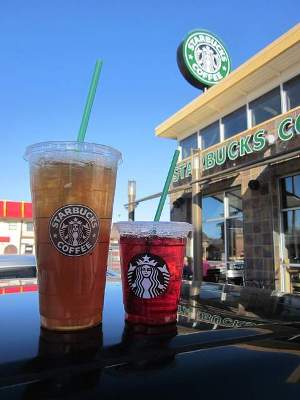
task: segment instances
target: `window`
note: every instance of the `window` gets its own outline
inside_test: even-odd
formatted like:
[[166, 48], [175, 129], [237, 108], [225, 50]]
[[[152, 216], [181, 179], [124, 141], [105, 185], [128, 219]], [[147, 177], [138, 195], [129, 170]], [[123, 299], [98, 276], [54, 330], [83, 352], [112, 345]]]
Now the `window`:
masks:
[[300, 175], [296, 175], [281, 179], [280, 185], [281, 189], [282, 211], [282, 230], [284, 246], [284, 258], [287, 259], [290, 264], [300, 264], [300, 190]]
[[205, 128], [201, 129], [200, 133], [201, 139], [201, 149], [203, 150], [220, 142], [220, 132], [219, 121], [216, 121], [210, 125]]
[[21, 267], [9, 267], [1, 268], [0, 273], [0, 279], [14, 279], [31, 278], [35, 278], [37, 275], [36, 267], [34, 266], [23, 266]]
[[29, 244], [25, 244], [25, 254], [33, 254], [33, 245]]
[[220, 193], [214, 195], [203, 197], [202, 202], [202, 215], [203, 223], [202, 228], [203, 237], [202, 241], [203, 245], [203, 257], [205, 261], [210, 260], [210, 266], [219, 266], [223, 263], [215, 263], [215, 261], [225, 261], [225, 243], [224, 220], [224, 193]]
[[222, 271], [238, 265], [242, 265], [244, 256], [243, 225], [243, 218], [242, 201], [240, 188], [234, 188], [225, 192], [203, 197], [202, 201], [203, 237], [203, 251], [204, 267], [208, 268], [217, 267]]
[[8, 226], [9, 230], [13, 231], [11, 230], [17, 230], [17, 223], [9, 223]]
[[243, 231], [243, 221], [242, 216], [238, 218], [229, 218], [226, 223], [227, 235], [226, 233], [227, 249], [227, 256], [228, 262], [236, 262], [243, 259], [244, 255]]
[[228, 213], [229, 217], [240, 216], [242, 215], [242, 199], [240, 189], [234, 189], [232, 190], [227, 192], [228, 205], [229, 211]]
[[192, 149], [197, 149], [198, 147], [198, 135], [199, 134], [195, 133], [180, 141], [179, 143], [181, 147], [182, 157], [183, 159], [189, 157], [192, 153]]
[[247, 117], [246, 106], [244, 106], [222, 118], [222, 122], [224, 127], [224, 137], [225, 139], [230, 138], [230, 137], [247, 129]]
[[283, 84], [283, 87], [285, 94], [286, 92], [287, 110], [288, 110], [292, 109], [300, 105], [300, 74], [292, 79]]
[[292, 208], [300, 208], [300, 175], [297, 175], [293, 176], [287, 177], [281, 180], [281, 187], [282, 207], [283, 209]]
[[248, 104], [251, 111], [252, 126], [258, 125], [262, 122], [272, 118], [280, 114], [281, 112], [281, 103], [280, 88], [278, 87], [267, 93], [255, 100]]
[[283, 212], [283, 231], [285, 243], [285, 247], [287, 252], [288, 259], [291, 264], [300, 264], [300, 209], [295, 210], [287, 210]]
[[224, 218], [224, 197], [223, 193], [219, 193], [221, 194], [212, 195], [212, 196], [203, 197], [202, 204], [202, 217], [203, 221], [208, 221], [208, 220]]
[[224, 221], [211, 221], [203, 223], [203, 255], [205, 260], [214, 261], [225, 261], [225, 254], [224, 247], [225, 249], [224, 227]]
[[26, 222], [25, 227], [26, 231], [29, 232], [33, 232], [33, 223], [31, 222]]

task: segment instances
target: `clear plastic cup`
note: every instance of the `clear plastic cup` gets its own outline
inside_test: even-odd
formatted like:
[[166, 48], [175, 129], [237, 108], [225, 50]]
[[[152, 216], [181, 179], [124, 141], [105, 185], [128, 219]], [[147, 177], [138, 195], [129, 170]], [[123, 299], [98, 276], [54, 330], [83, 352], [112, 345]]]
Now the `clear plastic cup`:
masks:
[[159, 325], [176, 322], [183, 267], [183, 259], [185, 255], [186, 240], [187, 236], [193, 229], [192, 225], [184, 222], [120, 222], [115, 224], [120, 236], [120, 249], [124, 307], [127, 321], [148, 325]]
[[74, 142], [48, 142], [31, 145], [26, 149], [25, 159], [29, 161], [36, 245], [41, 323], [43, 327], [55, 330], [76, 330], [98, 325], [102, 320], [102, 313], [111, 223], [117, 168], [121, 155], [117, 150], [103, 145]]

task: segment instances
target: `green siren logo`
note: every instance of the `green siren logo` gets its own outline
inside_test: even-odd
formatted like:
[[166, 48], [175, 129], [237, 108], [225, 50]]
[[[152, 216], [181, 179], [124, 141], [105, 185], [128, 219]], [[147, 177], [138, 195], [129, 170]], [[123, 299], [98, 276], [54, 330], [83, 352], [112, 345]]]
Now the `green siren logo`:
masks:
[[189, 83], [198, 88], [202, 89], [216, 84], [226, 77], [230, 73], [231, 65], [230, 58], [222, 42], [213, 34], [205, 30], [200, 29], [190, 32], [177, 49], [177, 61], [180, 71]]

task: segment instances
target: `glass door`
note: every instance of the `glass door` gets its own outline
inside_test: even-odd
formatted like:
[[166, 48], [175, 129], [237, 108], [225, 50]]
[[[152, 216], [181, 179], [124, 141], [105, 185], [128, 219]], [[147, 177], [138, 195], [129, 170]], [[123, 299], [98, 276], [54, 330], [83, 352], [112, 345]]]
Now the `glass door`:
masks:
[[203, 263], [203, 274], [205, 279], [211, 281], [217, 281], [221, 280], [236, 283], [243, 283], [244, 254], [243, 231], [243, 218], [241, 192], [239, 188], [234, 188], [227, 191], [208, 196], [203, 197], [202, 204], [202, 217], [203, 223], [202, 227]]
[[[281, 255], [282, 263], [281, 267], [282, 275], [282, 291], [295, 292], [300, 293], [300, 175], [295, 175], [286, 177], [280, 179], [281, 205]], [[286, 281], [288, 276], [289, 283]]]

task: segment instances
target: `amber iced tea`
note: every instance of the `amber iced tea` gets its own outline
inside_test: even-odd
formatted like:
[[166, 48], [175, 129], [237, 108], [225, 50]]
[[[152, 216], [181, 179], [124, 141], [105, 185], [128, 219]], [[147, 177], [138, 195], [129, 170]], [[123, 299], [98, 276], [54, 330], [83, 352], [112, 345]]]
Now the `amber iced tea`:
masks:
[[[104, 146], [73, 143], [61, 144], [53, 143], [51, 151], [39, 150], [28, 155], [31, 171], [31, 185], [36, 241], [36, 251], [38, 271], [41, 324], [48, 329], [63, 330], [76, 330], [96, 325], [101, 322], [111, 221], [117, 165], [120, 155], [117, 151]], [[72, 149], [62, 152], [59, 148], [64, 146]]]

